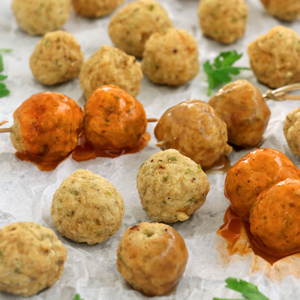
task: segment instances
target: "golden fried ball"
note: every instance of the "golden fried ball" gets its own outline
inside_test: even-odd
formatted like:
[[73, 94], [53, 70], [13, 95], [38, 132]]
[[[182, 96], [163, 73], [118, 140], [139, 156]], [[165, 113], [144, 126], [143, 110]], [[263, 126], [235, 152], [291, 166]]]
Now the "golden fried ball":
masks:
[[140, 82], [143, 77], [143, 75], [140, 64], [133, 56], [130, 56], [121, 50], [104, 44], [100, 49], [95, 52], [87, 61], [85, 61], [82, 67], [79, 78], [81, 87], [87, 100], [97, 88], [101, 86], [110, 84], [118, 86], [123, 89], [134, 97], [139, 93], [140, 87]]
[[142, 67], [143, 71], [151, 81], [158, 84], [176, 86], [183, 84], [195, 77], [198, 73], [199, 68], [198, 57], [198, 46], [192, 35], [183, 29], [172, 28], [162, 33], [154, 33], [147, 41], [145, 45], [145, 50], [143, 56]]
[[298, 252], [300, 251], [300, 180], [287, 179], [278, 183], [259, 195], [256, 202], [252, 208], [250, 216], [250, 230], [256, 240], [261, 244], [267, 247], [274, 255], [286, 255]]
[[172, 22], [169, 18], [167, 13], [161, 5], [157, 1], [151, 0], [139, 0], [141, 1], [132, 2], [115, 14], [111, 20], [109, 26], [109, 34], [114, 44], [119, 48], [131, 55], [139, 57], [143, 57], [144, 47], [146, 42], [153, 33], [166, 31], [169, 28], [173, 27]]
[[40, 82], [46, 85], [53, 85], [71, 80], [72, 79], [79, 76], [80, 70], [83, 63], [83, 54], [77, 41], [72, 34], [62, 31], [54, 31], [56, 32], [47, 33], [37, 44], [30, 58], [30, 67], [35, 78]]
[[154, 131], [156, 137], [158, 141], [157, 146], [164, 150], [172, 148], [177, 150], [182, 154], [190, 158], [203, 167], [209, 167], [215, 163], [220, 157], [228, 154], [232, 151], [232, 147], [227, 144], [227, 129], [226, 125], [211, 106], [200, 100], [191, 99], [168, 109], [163, 115], [157, 124]]
[[95, 148], [102, 149], [120, 149], [132, 148], [137, 145], [145, 132], [147, 127], [147, 123], [146, 114], [142, 105], [133, 97], [117, 86], [109, 85], [98, 88], [89, 99], [85, 107], [84, 134], [87, 140], [93, 144]]
[[78, 169], [63, 181], [54, 194], [51, 209], [51, 215], [55, 226], [61, 235], [77, 242], [85, 242], [89, 244], [102, 243], [118, 231], [121, 225], [124, 214], [124, 203], [121, 195], [108, 180], [88, 170]]
[[167, 225], [158, 223], [147, 223], [145, 222], [128, 228], [125, 232], [120, 241], [117, 252], [117, 262], [118, 270], [130, 285], [136, 290], [148, 296], [159, 296], [164, 294], [172, 288], [180, 279], [184, 273], [188, 258], [188, 252], [184, 241], [180, 235], [171, 227]]
[[266, 129], [271, 113], [260, 91], [247, 80], [238, 80], [226, 85], [221, 89], [209, 100], [208, 104], [214, 108], [216, 112], [227, 125], [228, 135], [228, 142], [240, 146], [256, 146], [260, 141], [262, 136]]
[[7, 292], [27, 297], [33, 295], [46, 288], [50, 287], [59, 279], [63, 272], [67, 254], [66, 249], [58, 239], [52, 230], [31, 222], [20, 222], [4, 226], [0, 230], [0, 291]]
[[82, 110], [74, 100], [62, 94], [50, 92], [44, 92], [33, 95], [22, 103], [20, 107], [14, 112], [14, 123], [10, 137], [12, 143], [18, 152], [40, 160], [46, 162], [56, 161], [65, 158], [77, 145], [78, 139], [78, 135], [83, 126], [83, 118], [84, 114]]
[[12, 5], [12, 9], [18, 24], [20, 28], [31, 35], [43, 35], [51, 31], [55, 30], [60, 29], [69, 17], [71, 8], [71, 0], [13, 0]]
[[243, 0], [201, 0], [199, 4], [198, 10], [198, 14], [200, 22], [200, 26], [204, 34], [209, 37], [217, 41], [227, 44], [233, 43], [244, 34], [246, 28], [248, 15], [248, 7], [247, 3]]
[[105, 16], [112, 13], [117, 7], [123, 3], [124, 3], [124, 0], [72, 0], [73, 5], [76, 12], [78, 14], [85, 17], [94, 18]]
[[272, 88], [278, 88], [282, 86], [300, 81], [300, 38], [296, 32], [291, 29], [281, 26], [276, 26], [269, 31], [269, 33], [261, 35], [253, 42], [248, 45], [248, 53], [252, 70], [259, 81]]
[[169, 149], [152, 155], [140, 168], [137, 177], [137, 186], [142, 205], [148, 216], [155, 222], [160, 222], [171, 223], [186, 220], [204, 204], [207, 195], [210, 189], [210, 185], [208, 180], [200, 165], [198, 165], [189, 158], [179, 153], [177, 150]]
[[285, 1], [279, 0], [261, 0], [262, 3], [269, 14], [281, 20], [286, 21], [291, 21], [295, 20], [299, 17], [300, 13], [300, 1], [298, 0], [283, 0]]
[[249, 218], [251, 208], [257, 200], [257, 198], [261, 193], [275, 184], [288, 178], [300, 179], [300, 170], [282, 153], [274, 149], [266, 148], [261, 148], [249, 153], [240, 159], [227, 173], [224, 190], [225, 195], [230, 201], [233, 208], [238, 214], [241, 217], [245, 219]]
[[300, 129], [300, 107], [299, 107], [290, 112], [286, 117], [283, 127], [284, 133], [289, 146], [291, 151], [296, 155], [300, 156], [300, 137], [299, 133]]

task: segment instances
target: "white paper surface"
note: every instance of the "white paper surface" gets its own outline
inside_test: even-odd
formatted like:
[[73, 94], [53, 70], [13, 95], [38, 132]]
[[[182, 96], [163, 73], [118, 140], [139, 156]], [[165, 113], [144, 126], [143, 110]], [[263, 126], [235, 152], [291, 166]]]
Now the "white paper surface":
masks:
[[[43, 172], [31, 163], [18, 160], [7, 133], [0, 136], [0, 227], [14, 222], [25, 221], [32, 221], [52, 229], [57, 233], [59, 238], [67, 248], [68, 256], [63, 275], [55, 285], [30, 299], [38, 300], [43, 299], [72, 300], [77, 292], [86, 300], [111, 299], [147, 299], [131, 288], [117, 271], [116, 262], [116, 250], [120, 239], [126, 228], [143, 221], [150, 221], [142, 208], [136, 187], [136, 175], [140, 165], [159, 149], [155, 147], [156, 140], [153, 133], [155, 124], [151, 123], [147, 126], [152, 138], [149, 145], [139, 153], [127, 155], [114, 159], [102, 158], [79, 163], [70, 158], [60, 164], [55, 171]], [[238, 298], [239, 294], [226, 289], [224, 280], [230, 276], [241, 278], [259, 285], [259, 289], [272, 300], [283, 299], [300, 299], [300, 281], [290, 276], [280, 282], [268, 279], [261, 271], [248, 277], [250, 266], [250, 259], [241, 260], [223, 267], [219, 263], [215, 246], [216, 230], [222, 225], [224, 213], [229, 203], [223, 193], [225, 174], [219, 171], [207, 172], [211, 187], [205, 205], [187, 221], [172, 225], [185, 240], [189, 253], [189, 259], [186, 271], [177, 288], [176, 292], [164, 299], [204, 299], [210, 300], [214, 297], [234, 297]], [[119, 232], [102, 244], [92, 246], [76, 243], [61, 237], [56, 231], [50, 215], [50, 208], [53, 194], [63, 180], [78, 168], [88, 169], [110, 180], [125, 199], [125, 215]], [[159, 0], [168, 12], [176, 27], [187, 29], [195, 38], [199, 46], [200, 73], [192, 81], [178, 88], [163, 87], [152, 84], [147, 78], [143, 79], [140, 93], [137, 98], [144, 106], [148, 117], [160, 117], [166, 109], [190, 98], [194, 98], [208, 101], [206, 76], [202, 66], [206, 60], [215, 58], [220, 52], [235, 49], [245, 54], [236, 65], [249, 66], [247, 44], [256, 39], [258, 35], [267, 32], [276, 25], [282, 25], [292, 28], [300, 35], [300, 20], [290, 23], [283, 23], [267, 15], [259, 0], [248, 0], [249, 8], [248, 26], [244, 36], [234, 44], [225, 46], [204, 37], [198, 25], [197, 8], [198, 0]], [[29, 67], [29, 58], [40, 37], [32, 37], [21, 31], [18, 27], [10, 8], [12, 0], [0, 0], [0, 48], [13, 48], [13, 53], [3, 54], [5, 69], [3, 73], [9, 76], [5, 82], [11, 91], [10, 97], [0, 98], [0, 121], [9, 120], [8, 126], [13, 125], [13, 112], [22, 102], [33, 94], [44, 91], [51, 91], [63, 93], [77, 101], [82, 108], [85, 103], [78, 79], [50, 88], [41, 85], [34, 78]], [[86, 59], [104, 44], [112, 45], [107, 29], [111, 16], [94, 20], [83, 18], [72, 12], [71, 17], [62, 28], [74, 35], [80, 43]], [[288, 112], [300, 105], [300, 101], [290, 101], [279, 103], [268, 101], [272, 113], [262, 146], [276, 149], [284, 153], [300, 168], [300, 159], [292, 154], [287, 145], [282, 129], [284, 120]], [[258, 83], [251, 71], [245, 71], [238, 78], [248, 79], [264, 93], [268, 88]], [[230, 153], [229, 157], [232, 165], [250, 150]], [[0, 292], [0, 300], [22, 299], [20, 297]]]

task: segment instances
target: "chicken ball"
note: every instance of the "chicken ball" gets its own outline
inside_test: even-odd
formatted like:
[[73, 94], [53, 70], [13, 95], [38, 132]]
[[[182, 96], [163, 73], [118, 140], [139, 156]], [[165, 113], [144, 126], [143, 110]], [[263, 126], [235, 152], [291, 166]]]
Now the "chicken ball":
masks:
[[158, 140], [157, 146], [164, 150], [172, 148], [177, 150], [182, 154], [189, 157], [203, 167], [211, 167], [219, 158], [228, 154], [232, 151], [232, 147], [227, 144], [227, 128], [225, 122], [220, 118], [212, 107], [203, 101], [192, 99], [181, 103], [168, 109], [163, 115], [157, 124], [154, 131], [156, 139]]
[[193, 78], [198, 74], [199, 67], [198, 58], [198, 47], [196, 42], [190, 33], [183, 29], [172, 28], [160, 33], [154, 33], [147, 41], [145, 45], [145, 50], [143, 54], [142, 68], [144, 73], [146, 74], [151, 81], [158, 84], [176, 86], [184, 84]]
[[12, 9], [18, 24], [22, 30], [26, 32], [31, 35], [43, 35], [51, 31], [55, 30], [60, 29], [69, 17], [71, 8], [71, 0], [12, 0]]
[[30, 58], [30, 67], [33, 74], [38, 81], [46, 85], [53, 85], [68, 81], [79, 76], [80, 70], [83, 63], [83, 54], [77, 41], [72, 34], [62, 31], [54, 31], [56, 32], [47, 33], [37, 44]]
[[97, 243], [103, 242], [118, 231], [121, 225], [124, 214], [124, 204], [122, 196], [108, 180], [88, 170], [78, 169], [63, 181], [54, 194], [51, 209], [51, 215], [55, 226], [61, 235], [77, 242], [85, 242], [91, 245]]
[[243, 0], [203, 0], [199, 1], [198, 14], [200, 22], [200, 26], [204, 34], [209, 37], [213, 39], [222, 43], [229, 44], [234, 42], [244, 34], [246, 28], [248, 15], [248, 7], [247, 3]]
[[300, 138], [299, 134], [300, 128], [300, 107], [299, 107], [290, 112], [286, 117], [283, 127], [284, 133], [285, 136], [291, 151], [296, 155], [300, 156]]
[[258, 243], [266, 247], [275, 255], [287, 255], [298, 252], [300, 251], [300, 180], [287, 179], [278, 183], [261, 193], [257, 199], [257, 201], [252, 208], [250, 216], [250, 228], [251, 232]]
[[50, 92], [43, 92], [33, 95], [22, 103], [20, 107], [14, 112], [14, 123], [10, 137], [12, 144], [20, 154], [26, 155], [32, 159], [47, 162], [55, 161], [63, 159], [77, 146], [78, 139], [78, 135], [83, 126], [83, 120], [84, 114], [82, 110], [74, 100], [62, 94]]
[[133, 97], [117, 86], [109, 85], [98, 88], [89, 99], [85, 107], [84, 134], [86, 138], [95, 148], [102, 149], [120, 149], [133, 148], [139, 143], [147, 128], [147, 121], [145, 112], [143, 106]]
[[85, 17], [94, 18], [105, 16], [112, 13], [117, 7], [123, 3], [124, 3], [124, 0], [72, 0], [73, 5], [76, 12], [78, 14]]
[[146, 42], [153, 33], [162, 32], [166, 31], [169, 28], [173, 27], [172, 22], [169, 18], [167, 13], [161, 5], [157, 1], [151, 0], [141, 0], [136, 2], [132, 2], [115, 14], [111, 20], [109, 26], [109, 34], [114, 44], [119, 48], [131, 55], [139, 57], [143, 57], [144, 47]]
[[209, 100], [208, 104], [212, 106], [216, 112], [227, 125], [228, 135], [228, 142], [240, 146], [256, 146], [261, 140], [261, 138], [267, 127], [270, 116], [270, 111], [260, 91], [247, 80], [238, 80], [226, 85], [221, 89]]
[[276, 26], [269, 31], [269, 33], [261, 35], [253, 42], [248, 45], [248, 53], [252, 70], [259, 81], [264, 84], [272, 88], [277, 88], [300, 81], [300, 38], [296, 32], [291, 29], [281, 26]]
[[298, 0], [284, 0], [286, 1], [278, 0], [261, 0], [262, 3], [269, 14], [281, 20], [286, 21], [291, 21], [295, 20], [299, 17], [300, 13], [300, 1]]
[[238, 215], [244, 219], [248, 219], [250, 215], [250, 211], [252, 207], [256, 202], [258, 197], [261, 193], [275, 184], [288, 178], [299, 179], [300, 177], [300, 170], [283, 154], [275, 149], [265, 148], [261, 148], [249, 153], [240, 159], [227, 173], [224, 190], [225, 195], [230, 201], [233, 208]]
[[7, 292], [27, 297], [33, 295], [46, 288], [50, 287], [59, 279], [63, 272], [67, 254], [66, 249], [58, 239], [52, 230], [31, 222], [20, 222], [4, 226], [0, 230], [0, 291]]
[[130, 285], [136, 290], [148, 296], [161, 296], [170, 290], [182, 277], [185, 270], [188, 258], [188, 252], [184, 241], [177, 231], [168, 225], [157, 223], [147, 223], [145, 222], [128, 228], [125, 232], [120, 241], [117, 252], [117, 262], [118, 270]]
[[98, 50], [86, 61], [84, 63], [81, 70], [79, 78], [81, 87], [84, 92], [86, 99], [89, 99], [92, 94], [98, 87], [109, 84], [116, 85], [123, 89], [134, 97], [139, 93], [140, 87], [140, 82], [143, 77], [143, 75], [140, 64], [133, 56], [130, 56], [121, 50], [107, 45], [104, 45]]

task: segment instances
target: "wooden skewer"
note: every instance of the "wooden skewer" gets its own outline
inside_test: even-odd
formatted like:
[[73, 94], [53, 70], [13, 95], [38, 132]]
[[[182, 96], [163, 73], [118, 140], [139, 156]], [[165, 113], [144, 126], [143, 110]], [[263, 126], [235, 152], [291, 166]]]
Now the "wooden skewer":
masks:
[[263, 95], [265, 101], [270, 100], [278, 101], [293, 100], [300, 100], [300, 95], [290, 95], [284, 92], [286, 92], [300, 89], [300, 83], [294, 83], [296, 84], [291, 84], [277, 89], [275, 90], [271, 90], [267, 91], [267, 93]]
[[4, 129], [0, 129], [0, 133], [11, 132], [12, 132], [12, 128], [2, 128]]
[[148, 118], [147, 121], [150, 122], [156, 122], [159, 120], [156, 118]]

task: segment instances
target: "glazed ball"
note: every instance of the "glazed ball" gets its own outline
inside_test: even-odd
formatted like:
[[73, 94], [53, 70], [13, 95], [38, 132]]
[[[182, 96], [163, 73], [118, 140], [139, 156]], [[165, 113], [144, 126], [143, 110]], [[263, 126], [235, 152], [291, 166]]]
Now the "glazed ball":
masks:
[[35, 78], [40, 82], [46, 85], [53, 85], [68, 81], [79, 76], [80, 70], [83, 63], [83, 54], [77, 41], [72, 34], [62, 31], [56, 31], [47, 34], [38, 42], [30, 58], [30, 68]]
[[300, 38], [294, 30], [281, 26], [277, 26], [270, 30], [269, 33], [259, 36], [256, 40], [248, 45], [248, 53], [250, 60], [251, 68], [259, 81], [264, 84], [272, 88], [277, 88], [300, 81]]
[[240, 159], [227, 173], [224, 191], [225, 195], [230, 201], [233, 208], [241, 218], [249, 219], [251, 207], [257, 202], [257, 198], [261, 193], [275, 184], [288, 178], [292, 178], [296, 179], [300, 178], [300, 170], [283, 154], [275, 149], [261, 148], [249, 153]]
[[143, 75], [140, 64], [133, 56], [130, 56], [121, 50], [110, 46], [104, 45], [89, 58], [83, 65], [79, 76], [81, 88], [83, 89], [86, 99], [89, 99], [92, 94], [98, 87], [109, 84], [116, 85], [123, 89], [134, 97], [139, 93], [140, 87], [140, 82], [143, 77]]
[[132, 2], [128, 5], [116, 13], [111, 20], [109, 26], [109, 34], [114, 44], [119, 48], [131, 55], [139, 57], [143, 57], [144, 47], [146, 42], [153, 33], [162, 32], [166, 31], [169, 28], [173, 27], [172, 22], [169, 18], [167, 13], [161, 5], [157, 1], [151, 0], [141, 0], [136, 2]]
[[164, 150], [172, 148], [177, 150], [182, 154], [189, 157], [203, 167], [209, 167], [219, 160], [220, 157], [228, 154], [233, 150], [227, 143], [227, 129], [226, 125], [211, 106], [200, 100], [191, 99], [168, 109], [163, 115], [157, 124], [154, 131], [156, 137], [158, 141], [157, 146]]
[[145, 132], [147, 127], [147, 121], [145, 112], [143, 106], [133, 97], [117, 86], [109, 85], [98, 88], [89, 99], [85, 107], [84, 134], [87, 140], [93, 144], [95, 148], [102, 149], [121, 149], [132, 148], [137, 145]]
[[256, 202], [251, 211], [250, 218], [250, 229], [255, 239], [261, 244], [269, 249], [270, 251], [276, 255], [286, 255], [299, 252], [300, 248], [300, 219], [299, 215], [300, 209], [300, 180], [287, 179], [278, 183], [259, 195]]
[[18, 152], [34, 157], [44, 162], [48, 162], [60, 160], [66, 157], [77, 145], [78, 139], [78, 135], [82, 128], [83, 124], [83, 118], [84, 114], [82, 110], [74, 100], [62, 94], [50, 92], [44, 92], [33, 95], [22, 103], [20, 107], [14, 112], [14, 123], [10, 137], [12, 143]]
[[207, 195], [210, 189], [210, 185], [208, 180], [200, 165], [198, 165], [189, 158], [179, 153], [177, 150], [170, 149], [152, 155], [140, 168], [137, 177], [137, 186], [142, 205], [147, 214], [153, 222], [160, 222], [171, 223], [186, 220], [204, 204]]
[[125, 232], [120, 241], [117, 252], [117, 262], [118, 270], [130, 285], [136, 290], [148, 296], [159, 296], [164, 294], [172, 288], [182, 277], [185, 270], [188, 258], [188, 252], [184, 241], [180, 235], [171, 227], [167, 225], [158, 223], [146, 223], [146, 222], [128, 228]]
[[72, 0], [73, 5], [76, 12], [78, 14], [85, 17], [94, 18], [105, 16], [112, 13], [117, 7], [123, 3], [124, 3], [124, 0]]
[[27, 297], [33, 295], [46, 288], [50, 287], [59, 279], [63, 272], [67, 254], [66, 249], [58, 239], [52, 230], [31, 222], [20, 222], [4, 226], [0, 230], [0, 291], [11, 293]]
[[198, 73], [199, 68], [198, 57], [198, 47], [196, 42], [192, 36], [184, 29], [171, 28], [162, 33], [154, 33], [147, 41], [145, 45], [145, 50], [143, 56], [142, 67], [143, 71], [151, 81], [158, 84], [176, 86], [183, 84], [195, 77]]
[[13, 0], [12, 5], [12, 9], [18, 24], [20, 28], [31, 35], [43, 35], [51, 31], [55, 30], [60, 29], [69, 17], [71, 8], [71, 0]]
[[221, 89], [209, 100], [208, 104], [212, 106], [216, 112], [227, 125], [228, 135], [228, 142], [240, 146], [256, 146], [261, 140], [261, 138], [266, 129], [271, 113], [260, 91], [256, 87], [246, 80], [238, 80], [226, 85]]
[[299, 17], [300, 13], [300, 2], [297, 0], [284, 0], [286, 1], [278, 0], [261, 0], [262, 3], [269, 14], [281, 20], [286, 21], [291, 21], [295, 20]]
[[300, 138], [299, 134], [300, 128], [300, 107], [299, 107], [290, 112], [286, 117], [283, 127], [284, 133], [289, 146], [291, 151], [296, 155], [300, 156]]
[[51, 209], [51, 215], [55, 226], [61, 235], [77, 242], [85, 242], [91, 245], [97, 243], [103, 242], [118, 231], [121, 225], [124, 214], [124, 203], [121, 195], [108, 180], [88, 170], [78, 169], [63, 181], [54, 194]]
[[198, 14], [200, 22], [200, 26], [204, 34], [209, 37], [213, 39], [222, 43], [229, 44], [234, 42], [244, 34], [246, 28], [248, 15], [248, 7], [247, 3], [243, 0], [203, 0], [199, 1]]

